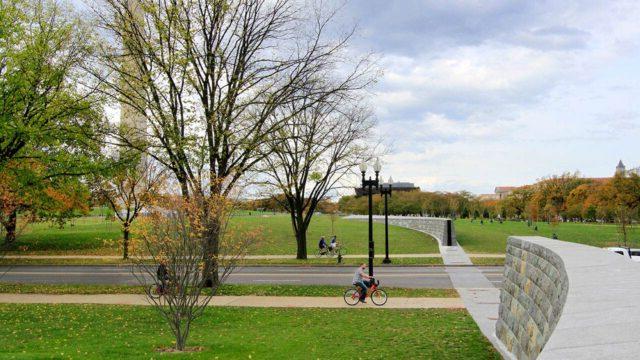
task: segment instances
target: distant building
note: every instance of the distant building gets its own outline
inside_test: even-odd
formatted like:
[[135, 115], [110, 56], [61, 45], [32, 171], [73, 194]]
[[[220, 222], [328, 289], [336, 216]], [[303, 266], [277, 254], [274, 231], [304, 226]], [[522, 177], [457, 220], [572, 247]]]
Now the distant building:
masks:
[[[482, 201], [495, 200], [501, 200], [505, 198], [509, 195], [515, 190], [520, 187], [508, 186], [499, 186], [494, 189], [494, 194], [484, 194], [478, 195], [478, 200]], [[615, 175], [620, 174], [628, 175], [633, 173], [634, 174], [640, 175], [640, 167], [637, 167], [627, 170], [621, 159], [617, 165], [615, 169]], [[593, 182], [602, 183], [611, 179], [610, 177], [602, 177], [598, 178], [583, 178], [585, 179], [593, 181]]]
[[626, 168], [622, 161], [621, 159], [616, 167], [615, 175], [622, 174], [626, 174]]
[[487, 201], [496, 200], [498, 199], [496, 194], [482, 194], [478, 195], [478, 200], [483, 201]]
[[494, 189], [494, 193], [492, 194], [482, 194], [478, 196], [479, 201], [497, 200], [501, 200], [505, 198], [509, 195], [516, 189], [519, 187], [511, 186], [499, 186]]
[[500, 186], [495, 188], [494, 192], [498, 200], [501, 200], [505, 198], [518, 188], [519, 187], [511, 186]]
[[622, 161], [621, 159], [616, 167], [615, 175], [622, 174], [626, 176], [632, 174], [640, 175], [640, 167], [638, 167], [627, 170], [626, 167]]
[[[392, 191], [418, 191], [421, 189], [413, 183], [407, 182], [394, 182], [392, 178], [390, 177], [387, 182], [382, 183], [381, 186], [387, 187], [391, 183]], [[357, 197], [361, 196], [367, 193], [360, 187], [354, 188]], [[373, 193], [375, 194], [379, 193], [378, 189], [373, 189]]]

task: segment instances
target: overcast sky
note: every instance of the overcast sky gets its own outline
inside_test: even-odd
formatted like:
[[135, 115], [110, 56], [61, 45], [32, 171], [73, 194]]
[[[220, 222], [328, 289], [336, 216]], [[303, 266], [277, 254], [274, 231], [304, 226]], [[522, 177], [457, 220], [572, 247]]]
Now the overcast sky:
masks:
[[[339, 19], [346, 27], [357, 22], [359, 31], [353, 41], [353, 52], [375, 52], [384, 74], [373, 90], [373, 104], [378, 122], [378, 131], [391, 151], [384, 159], [383, 177], [393, 176], [395, 181], [411, 181], [426, 191], [451, 191], [468, 190], [477, 194], [493, 192], [495, 186], [531, 184], [541, 177], [577, 171], [588, 177], [612, 176], [619, 158], [630, 168], [640, 165], [640, 1], [538, 1], [346, 0]], [[70, 0], [77, 5], [82, 0]]]
[[424, 190], [458, 191], [463, 189], [478, 193], [493, 192], [494, 186], [529, 184], [539, 178], [568, 171], [579, 171], [586, 176], [600, 177], [612, 175], [619, 159], [632, 166], [640, 166], [640, 1], [427, 1], [349, 0], [343, 12], [345, 21], [358, 21], [359, 34], [354, 43], [356, 51], [373, 51], [380, 55], [384, 75], [375, 89], [375, 103], [380, 132], [391, 146], [391, 154], [385, 157], [384, 177], [393, 176], [395, 181], [413, 181]]

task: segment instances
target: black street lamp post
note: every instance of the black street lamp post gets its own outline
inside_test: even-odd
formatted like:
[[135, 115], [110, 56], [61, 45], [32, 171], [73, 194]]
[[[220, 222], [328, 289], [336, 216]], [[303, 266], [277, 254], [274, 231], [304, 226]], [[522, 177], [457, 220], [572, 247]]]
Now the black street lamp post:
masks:
[[373, 276], [373, 266], [374, 252], [373, 229], [372, 206], [372, 195], [374, 186], [377, 190], [379, 186], [379, 181], [378, 179], [381, 168], [381, 165], [378, 158], [374, 164], [375, 180], [372, 180], [370, 176], [368, 180], [364, 177], [368, 166], [364, 162], [360, 164], [360, 169], [362, 176], [362, 185], [363, 191], [366, 191], [368, 186], [368, 199], [369, 221], [368, 225], [369, 237], [369, 276]]
[[389, 255], [389, 246], [388, 223], [388, 213], [387, 196], [392, 196], [392, 185], [390, 182], [387, 186], [380, 186], [380, 192], [381, 196], [384, 196], [384, 204], [385, 226], [385, 257], [383, 261], [384, 264], [390, 264], [391, 262]]

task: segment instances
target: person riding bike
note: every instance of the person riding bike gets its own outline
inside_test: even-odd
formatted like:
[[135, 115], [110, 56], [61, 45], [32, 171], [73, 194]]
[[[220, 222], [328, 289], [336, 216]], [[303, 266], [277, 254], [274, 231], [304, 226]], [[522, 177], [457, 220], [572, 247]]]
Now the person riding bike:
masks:
[[363, 304], [367, 302], [365, 301], [368, 289], [371, 286], [373, 277], [368, 275], [364, 271], [367, 266], [365, 263], [361, 263], [355, 272], [352, 283], [354, 285], [361, 288], [360, 293], [360, 300]]
[[323, 252], [327, 250], [327, 245], [324, 237], [323, 235], [320, 239], [318, 244], [320, 252]]
[[161, 261], [159, 265], [156, 273], [159, 286], [159, 290], [160, 294], [165, 292], [167, 287], [167, 283], [169, 279], [169, 273], [165, 261]]
[[330, 247], [330, 250], [335, 251], [338, 245], [337, 242], [335, 234], [334, 236], [332, 236], [329, 247]]

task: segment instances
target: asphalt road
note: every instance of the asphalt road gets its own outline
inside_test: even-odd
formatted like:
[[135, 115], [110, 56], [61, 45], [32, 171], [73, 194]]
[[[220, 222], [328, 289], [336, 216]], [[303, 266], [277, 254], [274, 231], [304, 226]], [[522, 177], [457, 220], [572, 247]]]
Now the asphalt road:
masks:
[[[130, 266], [57, 266], [17, 265], [10, 268], [0, 266], [0, 274], [5, 273], [0, 280], [4, 282], [19, 283], [52, 284], [83, 284], [122, 285], [140, 285]], [[350, 285], [356, 267], [306, 267], [274, 266], [264, 267], [252, 266], [236, 269], [228, 279], [227, 283], [244, 284], [341, 285]], [[384, 267], [376, 268], [376, 278], [380, 281], [382, 286], [406, 287], [415, 288], [453, 288], [444, 266], [438, 267]], [[493, 284], [497, 286], [502, 278], [502, 267], [480, 267], [482, 271]]]

